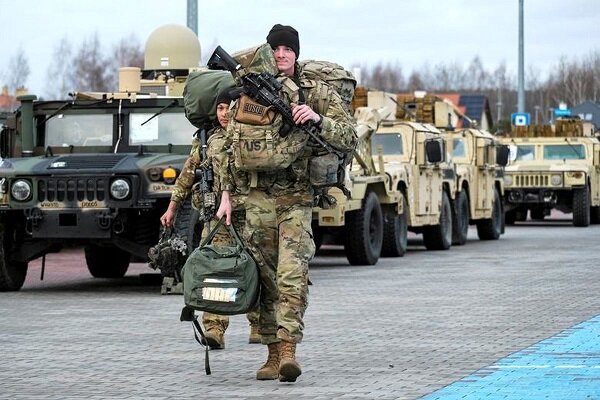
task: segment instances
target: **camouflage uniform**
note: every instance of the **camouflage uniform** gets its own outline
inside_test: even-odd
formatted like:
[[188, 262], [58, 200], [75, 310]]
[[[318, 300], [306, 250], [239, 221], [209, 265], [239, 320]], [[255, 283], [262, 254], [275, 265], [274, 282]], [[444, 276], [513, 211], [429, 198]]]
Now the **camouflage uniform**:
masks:
[[[195, 179], [195, 170], [202, 164], [201, 155], [201, 142], [195, 137], [192, 142], [192, 148], [179, 176], [176, 181], [174, 189], [170, 198], [179, 204], [189, 195]], [[233, 178], [234, 190], [231, 197], [234, 209], [232, 217], [232, 222], [237, 232], [242, 232], [245, 220], [244, 201], [247, 185], [244, 181], [245, 175], [239, 173], [232, 169], [229, 173]], [[225, 145], [225, 130], [220, 127], [215, 127], [208, 134], [206, 163], [212, 163], [213, 171], [219, 171], [223, 161], [222, 150]], [[229, 324], [229, 318], [225, 316], [204, 312], [202, 319], [206, 330], [217, 328], [224, 332]], [[233, 241], [226, 227], [221, 227], [214, 237], [212, 243], [216, 245], [231, 245]], [[252, 311], [247, 314], [248, 321], [254, 325], [258, 323], [258, 311]], [[199, 210], [202, 206], [200, 197], [192, 194], [192, 206]], [[216, 173], [213, 190], [218, 193], [220, 185], [219, 177]], [[210, 229], [210, 221], [202, 231], [202, 240], [206, 237]]]
[[[308, 286], [308, 264], [315, 251], [311, 228], [313, 193], [308, 177], [308, 161], [312, 150], [307, 146], [302, 154], [286, 169], [264, 172], [249, 172], [251, 186], [246, 203], [246, 222], [244, 237], [252, 254], [259, 264], [261, 276], [260, 321], [259, 329], [263, 344], [275, 343], [281, 340], [294, 343], [301, 342], [304, 328], [303, 317], [307, 306]], [[350, 117], [344, 109], [340, 97], [322, 82], [300, 79], [307, 103], [314, 110], [323, 114], [321, 138], [340, 149], [353, 149], [357, 139]], [[223, 175], [220, 171], [223, 190], [232, 190], [231, 175]], [[224, 152], [224, 159], [229, 158], [229, 152]]]

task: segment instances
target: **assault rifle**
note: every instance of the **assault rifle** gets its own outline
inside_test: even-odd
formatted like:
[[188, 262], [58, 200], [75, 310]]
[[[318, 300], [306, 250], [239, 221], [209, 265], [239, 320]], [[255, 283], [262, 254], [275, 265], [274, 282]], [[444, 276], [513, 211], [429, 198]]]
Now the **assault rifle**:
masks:
[[228, 53], [221, 46], [217, 46], [207, 63], [208, 69], [225, 70], [231, 72], [233, 76], [239, 80], [242, 86], [242, 92], [247, 95], [255, 101], [265, 106], [272, 106], [277, 112], [281, 114], [285, 124], [279, 134], [283, 136], [289, 133], [292, 127], [296, 127], [309, 135], [312, 140], [329, 152], [342, 157], [343, 153], [330, 145], [319, 137], [319, 130], [312, 122], [301, 125], [296, 125], [293, 119], [291, 107], [279, 96], [282, 85], [273, 75], [267, 72], [258, 73], [249, 73]]
[[213, 190], [214, 176], [212, 165], [209, 165], [207, 161], [207, 132], [205, 126], [199, 130], [201, 163], [195, 172], [195, 183], [192, 188], [192, 192], [196, 192], [200, 195], [202, 203], [202, 207], [200, 219], [206, 222], [210, 221], [216, 211], [216, 195]]

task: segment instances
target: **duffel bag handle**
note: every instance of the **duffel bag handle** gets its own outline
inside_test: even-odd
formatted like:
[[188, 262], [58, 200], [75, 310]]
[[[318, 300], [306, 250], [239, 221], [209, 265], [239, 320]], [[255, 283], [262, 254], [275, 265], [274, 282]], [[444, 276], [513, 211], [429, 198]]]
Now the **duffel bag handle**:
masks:
[[[224, 224], [225, 220], [225, 215], [219, 219], [217, 223], [211, 230], [207, 236], [201, 244], [200, 247], [203, 247], [211, 243], [219, 228]], [[242, 248], [244, 248], [244, 244], [239, 235], [232, 224], [227, 226], [231, 235], [236, 242], [236, 244]]]

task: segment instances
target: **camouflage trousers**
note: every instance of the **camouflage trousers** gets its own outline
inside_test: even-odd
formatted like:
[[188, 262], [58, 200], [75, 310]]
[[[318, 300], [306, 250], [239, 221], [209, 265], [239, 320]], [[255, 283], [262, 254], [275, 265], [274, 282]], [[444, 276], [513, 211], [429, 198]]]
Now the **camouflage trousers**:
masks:
[[302, 341], [304, 325], [303, 318], [307, 306], [308, 290], [308, 264], [315, 252], [311, 226], [313, 197], [309, 193], [274, 196], [257, 189], [251, 189], [246, 202], [246, 224], [244, 232], [245, 241], [259, 266], [261, 278], [260, 312], [259, 327], [263, 345], [283, 340], [298, 343]]
[[[202, 321], [206, 330], [218, 329], [224, 331], [228, 328], [229, 322], [229, 317], [208, 312], [204, 312], [202, 316]], [[223, 224], [216, 233], [212, 241], [213, 245], [230, 245], [234, 244], [234, 240], [230, 235], [229, 231]], [[241, 235], [242, 233], [245, 221], [245, 210], [239, 210], [232, 213], [232, 223], [237, 232]], [[259, 310], [252, 310], [246, 314], [248, 320], [251, 325], [258, 325], [259, 317]], [[215, 217], [210, 223], [206, 224], [202, 231], [201, 240], [204, 240], [212, 228], [219, 221]]]

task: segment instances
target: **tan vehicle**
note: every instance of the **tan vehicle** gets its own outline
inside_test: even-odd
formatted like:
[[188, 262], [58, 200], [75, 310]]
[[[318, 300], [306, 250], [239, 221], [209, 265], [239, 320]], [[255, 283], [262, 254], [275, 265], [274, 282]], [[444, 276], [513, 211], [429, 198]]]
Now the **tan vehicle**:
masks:
[[[439, 166], [444, 156], [442, 140], [422, 126], [406, 124], [399, 128], [389, 135], [382, 133], [389, 123], [380, 121], [394, 111], [381, 105], [358, 108], [356, 113], [359, 144], [346, 185], [351, 194], [348, 199], [337, 189], [331, 189], [329, 193], [335, 196], [337, 203], [328, 209], [315, 208], [313, 212], [313, 229], [318, 246], [325, 235], [344, 245], [347, 258], [352, 265], [374, 265], [380, 256], [403, 256], [407, 246], [407, 233], [411, 222], [420, 224], [414, 228], [419, 229], [426, 225], [432, 228], [426, 231], [427, 245], [431, 248], [449, 248], [451, 240], [451, 220], [441, 217], [444, 222], [440, 228], [440, 216], [442, 212], [441, 170]], [[386, 149], [394, 148], [392, 158], [404, 149], [412, 149], [399, 157], [406, 161], [401, 164], [389, 159], [379, 144], [383, 144]], [[409, 184], [428, 183], [419, 190], [408, 189]], [[451, 218], [448, 201], [445, 215]], [[398, 139], [407, 143], [399, 144]], [[399, 136], [398, 129], [404, 132]]]
[[444, 164], [445, 158], [444, 143], [439, 131], [432, 125], [406, 121], [383, 121], [374, 138], [376, 152], [382, 151], [384, 163], [379, 165], [378, 171], [384, 171], [391, 179], [391, 184], [402, 194], [404, 214], [398, 217], [402, 221], [386, 221], [385, 233], [389, 241], [406, 234], [398, 229], [404, 225], [411, 231], [422, 234], [425, 247], [430, 250], [445, 250], [450, 248], [452, 240], [452, 212], [450, 187], [444, 182]]
[[600, 223], [600, 142], [594, 135], [591, 125], [575, 119], [559, 119], [554, 126], [515, 127], [510, 137], [501, 139], [511, 148], [510, 163], [506, 168], [504, 179], [506, 212], [505, 217], [507, 224], [513, 224], [517, 221], [525, 221], [528, 210], [532, 220], [543, 220], [554, 209], [567, 213], [573, 213], [573, 226], [583, 226]]
[[456, 193], [453, 208], [453, 245], [462, 245], [466, 243], [469, 225], [475, 224], [479, 240], [497, 240], [504, 231], [504, 211], [503, 202], [504, 188], [503, 183], [504, 167], [508, 160], [508, 148], [500, 144], [493, 135], [486, 131], [470, 128], [444, 132], [447, 140], [449, 152], [456, 169]]
[[[398, 96], [397, 117], [433, 124], [446, 140], [450, 162], [443, 164], [444, 180], [452, 201], [452, 245], [462, 245], [466, 243], [469, 225], [476, 224], [479, 239], [484, 240], [497, 240], [504, 231], [502, 198], [503, 192], [503, 166], [507, 164], [508, 149], [497, 141], [489, 132], [473, 128], [454, 130], [460, 119], [468, 118], [450, 102], [433, 95], [424, 95], [418, 97]], [[468, 121], [474, 126], [474, 121]]]

